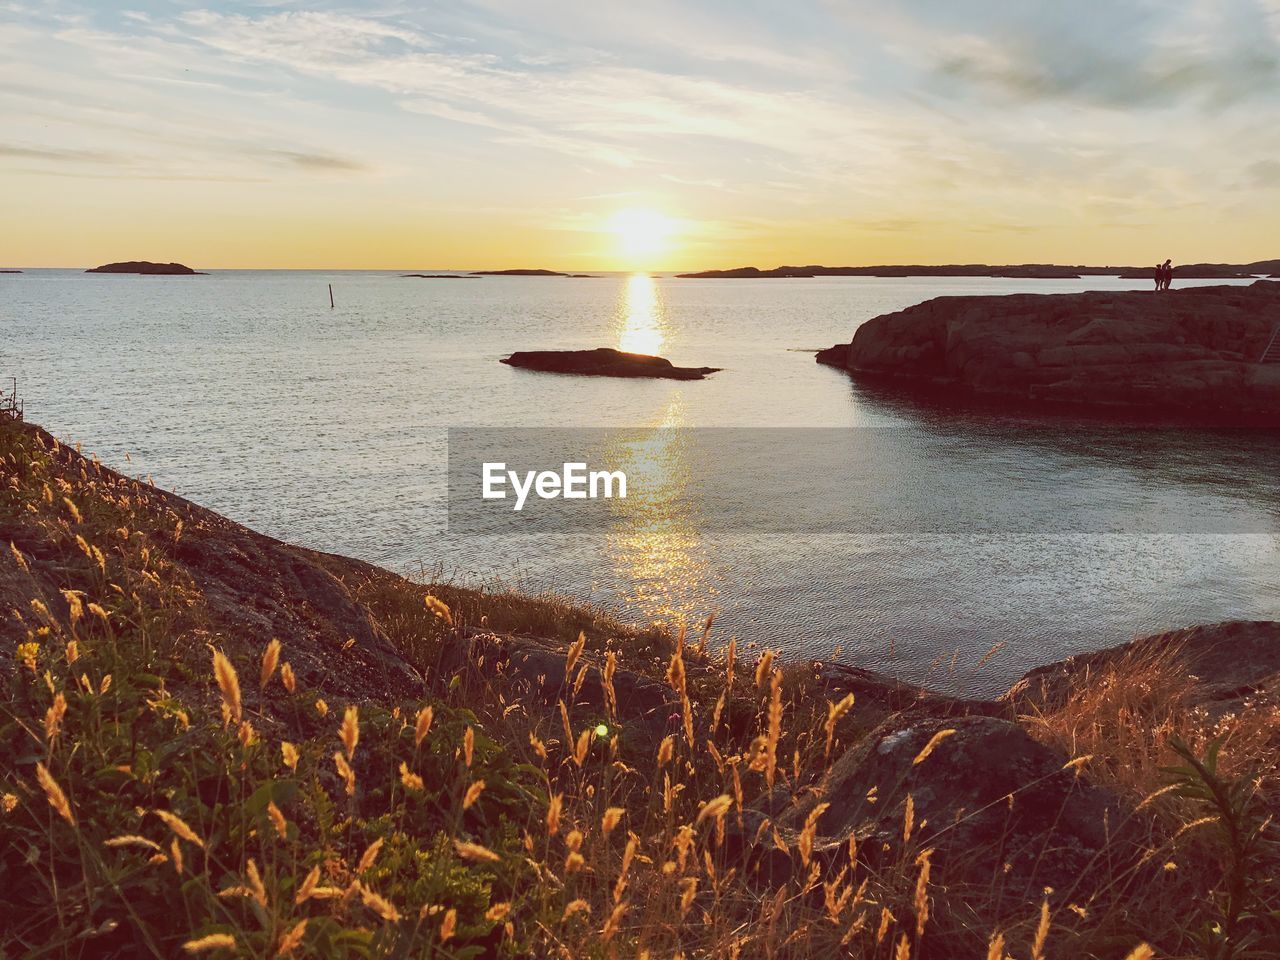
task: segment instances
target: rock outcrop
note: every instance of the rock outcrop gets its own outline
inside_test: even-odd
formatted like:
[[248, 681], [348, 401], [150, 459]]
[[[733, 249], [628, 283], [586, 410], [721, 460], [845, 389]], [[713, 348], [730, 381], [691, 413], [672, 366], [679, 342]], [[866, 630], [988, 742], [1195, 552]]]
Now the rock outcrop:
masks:
[[86, 270], [85, 273], [101, 273], [155, 275], [179, 275], [188, 276], [205, 274], [179, 263], [159, 263], [147, 261], [127, 261], [111, 263]]
[[1280, 364], [1258, 362], [1280, 323], [1280, 284], [1260, 280], [1251, 285], [1196, 288], [1165, 292], [1092, 292], [1077, 294], [943, 297], [868, 321], [859, 328], [851, 343], [820, 352], [817, 360], [861, 376], [894, 380], [909, 389], [996, 398], [1013, 403], [1060, 403], [1105, 407], [1139, 407], [1184, 417], [1266, 419], [1280, 415]]
[[700, 380], [720, 369], [708, 367], [677, 367], [665, 358], [619, 351], [611, 348], [597, 348], [592, 350], [546, 351], [523, 351], [514, 353], [500, 362], [519, 368], [545, 372], [625, 378], [651, 378], [685, 380]]
[[[1078, 279], [1090, 276], [1153, 280], [1154, 266], [1097, 266], [1042, 264], [996, 265], [980, 264], [952, 264], [950, 265], [808, 266], [782, 266], [765, 270], [755, 267], [745, 267], [680, 274], [679, 278], [704, 279], [806, 278], [829, 276], [902, 277], [974, 277], [1036, 279]], [[1175, 279], [1246, 279], [1275, 272], [1280, 261], [1271, 260], [1242, 264], [1188, 264], [1175, 267]]]

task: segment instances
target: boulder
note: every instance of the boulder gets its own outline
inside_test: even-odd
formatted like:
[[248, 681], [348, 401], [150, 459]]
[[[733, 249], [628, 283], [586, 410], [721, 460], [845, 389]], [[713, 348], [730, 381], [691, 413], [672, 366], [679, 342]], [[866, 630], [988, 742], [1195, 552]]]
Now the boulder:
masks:
[[591, 350], [544, 351], [521, 351], [504, 358], [501, 362], [518, 368], [557, 373], [625, 378], [651, 378], [685, 380], [700, 380], [720, 369], [708, 367], [676, 367], [666, 358], [619, 351], [611, 348], [598, 348]]
[[[816, 792], [802, 799], [778, 820], [782, 830], [798, 832], [818, 802], [831, 805], [817, 819], [818, 848], [838, 869], [851, 835], [857, 837], [860, 859], [874, 870], [931, 848], [937, 881], [954, 888], [968, 886], [995, 892], [1018, 919], [1024, 919], [1051, 887], [1055, 903], [1086, 903], [1104, 881], [1102, 860], [1112, 872], [1118, 860], [1138, 852], [1124, 838], [1141, 836], [1135, 814], [1114, 795], [1089, 783], [1063, 754], [1032, 739], [1020, 726], [1008, 720], [990, 716], [961, 716], [942, 720], [927, 717], [910, 723], [894, 717], [839, 759]], [[903, 841], [908, 797], [913, 811], [910, 839]], [[922, 761], [915, 760], [941, 731], [949, 731]]]

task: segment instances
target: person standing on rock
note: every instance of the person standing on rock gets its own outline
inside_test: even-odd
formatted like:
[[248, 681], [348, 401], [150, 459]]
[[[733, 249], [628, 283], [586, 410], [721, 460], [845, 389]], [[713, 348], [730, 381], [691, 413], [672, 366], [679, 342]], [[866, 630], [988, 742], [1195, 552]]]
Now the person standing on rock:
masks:
[[1164, 275], [1164, 268], [1163, 264], [1157, 264], [1154, 271], [1155, 287], [1155, 291], [1159, 292], [1163, 289]]
[[1167, 291], [1170, 288], [1173, 277], [1173, 268], [1171, 264], [1171, 259], [1167, 259], [1162, 266], [1163, 278], [1163, 289]]

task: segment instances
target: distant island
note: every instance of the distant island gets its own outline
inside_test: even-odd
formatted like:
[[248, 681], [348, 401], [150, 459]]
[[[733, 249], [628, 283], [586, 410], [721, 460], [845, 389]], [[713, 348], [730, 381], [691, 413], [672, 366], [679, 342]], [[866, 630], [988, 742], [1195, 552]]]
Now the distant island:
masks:
[[655, 356], [624, 352], [609, 348], [598, 348], [590, 350], [528, 351], [516, 352], [501, 360], [503, 364], [536, 371], [593, 376], [687, 380], [700, 380], [712, 373], [719, 372], [720, 368], [702, 367], [676, 367], [667, 359]]
[[20, 274], [24, 272], [24, 271], [17, 269], [0, 269], [0, 273], [5, 274]]
[[478, 279], [478, 275], [444, 274], [434, 274], [410, 273], [402, 275], [402, 278], [442, 279], [453, 279], [457, 280]]
[[177, 262], [165, 263], [159, 263], [147, 261], [126, 261], [111, 263], [86, 270], [87, 273], [133, 274], [144, 275], [207, 275]]
[[[959, 264], [955, 265], [897, 265], [828, 267], [820, 265], [782, 266], [765, 270], [755, 267], [746, 267], [678, 274], [679, 278], [700, 279], [782, 279], [836, 276], [895, 277], [977, 277], [1031, 279], [1078, 279], [1088, 276], [1111, 276], [1123, 279], [1150, 279], [1155, 266], [1070, 266], [1047, 264], [1030, 264], [995, 266], [984, 264]], [[1247, 279], [1280, 273], [1280, 259], [1242, 264], [1190, 264], [1175, 267], [1175, 279]]]
[[472, 271], [472, 276], [545, 276], [566, 277], [571, 275], [565, 273], [543, 269], [508, 269], [504, 270]]

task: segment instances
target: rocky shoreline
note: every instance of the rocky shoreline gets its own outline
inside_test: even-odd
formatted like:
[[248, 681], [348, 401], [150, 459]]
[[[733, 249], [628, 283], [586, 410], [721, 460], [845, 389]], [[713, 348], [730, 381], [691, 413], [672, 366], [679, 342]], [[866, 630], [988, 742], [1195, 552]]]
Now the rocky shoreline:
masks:
[[1186, 417], [1215, 417], [1266, 422], [1280, 415], [1280, 367], [1268, 352], [1280, 329], [1280, 284], [1260, 280], [1251, 285], [1190, 288], [1165, 292], [1091, 292], [1076, 294], [943, 297], [865, 322], [850, 341], [819, 352], [816, 361], [848, 371], [856, 377], [894, 383], [906, 391], [996, 399], [1014, 406], [1061, 404], [1103, 409], [1145, 409]]
[[597, 348], [589, 350], [564, 350], [518, 351], [501, 360], [505, 364], [522, 369], [544, 372], [601, 377], [667, 379], [688, 381], [705, 379], [708, 375], [719, 372], [721, 368], [703, 367], [678, 367], [666, 358], [620, 351], [612, 348]]

